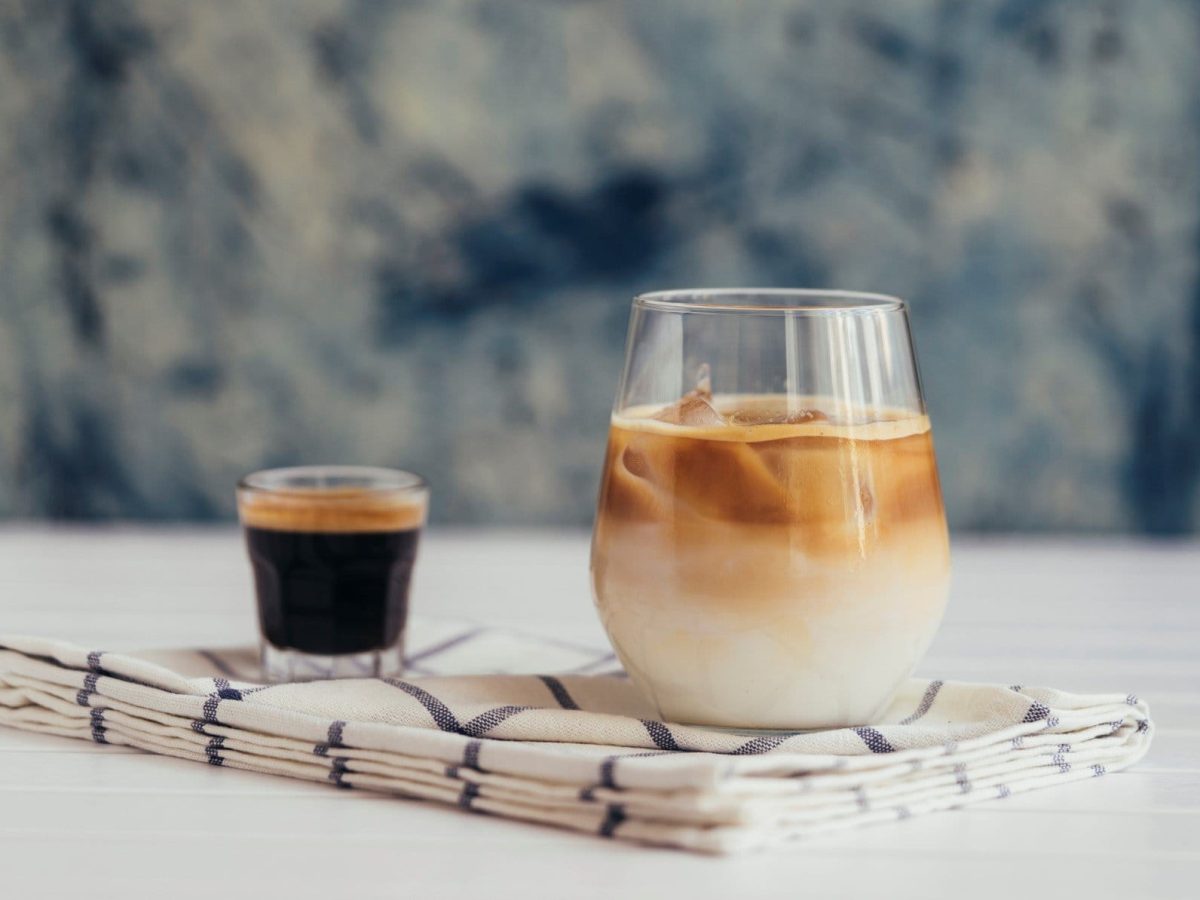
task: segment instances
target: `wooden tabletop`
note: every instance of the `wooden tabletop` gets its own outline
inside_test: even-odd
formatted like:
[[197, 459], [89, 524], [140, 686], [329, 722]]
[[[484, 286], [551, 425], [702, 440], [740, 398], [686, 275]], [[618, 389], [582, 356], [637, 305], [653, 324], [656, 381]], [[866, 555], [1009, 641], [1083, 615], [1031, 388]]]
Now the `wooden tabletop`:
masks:
[[[1005, 897], [1066, 893], [1093, 898], [1196, 898], [1200, 881], [1200, 544], [1041, 540], [957, 541], [955, 581], [946, 621], [919, 675], [1052, 686], [1076, 691], [1133, 692], [1149, 701], [1159, 731], [1148, 757], [1132, 771], [956, 811], [815, 839], [777, 853], [721, 860], [621, 845], [588, 837], [429, 805], [146, 755], [135, 751], [0, 729], [0, 895], [8, 897], [463, 897], [888, 897]], [[248, 569], [238, 534], [230, 529], [53, 530], [10, 526], [0, 530], [0, 631], [53, 635], [111, 649], [250, 643], [256, 634]], [[587, 587], [587, 535], [561, 532], [433, 532], [422, 547], [414, 595], [417, 615], [473, 620], [603, 646]]]

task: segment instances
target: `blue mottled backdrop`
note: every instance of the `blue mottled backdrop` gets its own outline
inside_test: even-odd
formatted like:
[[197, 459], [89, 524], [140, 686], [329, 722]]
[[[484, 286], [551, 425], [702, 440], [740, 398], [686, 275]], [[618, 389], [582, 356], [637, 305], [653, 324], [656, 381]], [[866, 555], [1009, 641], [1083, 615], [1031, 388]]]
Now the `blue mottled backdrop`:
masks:
[[910, 298], [953, 522], [960, 528], [1189, 532], [1200, 520], [1200, 6], [1189, 0], [922, 0], [823, 2], [452, 0], [221, 3], [178, 0], [0, 0], [0, 517], [210, 519], [231, 516], [234, 479], [254, 467], [331, 459], [410, 466], [430, 476], [440, 522], [588, 523], [631, 294], [660, 286], [762, 284], [883, 290]]

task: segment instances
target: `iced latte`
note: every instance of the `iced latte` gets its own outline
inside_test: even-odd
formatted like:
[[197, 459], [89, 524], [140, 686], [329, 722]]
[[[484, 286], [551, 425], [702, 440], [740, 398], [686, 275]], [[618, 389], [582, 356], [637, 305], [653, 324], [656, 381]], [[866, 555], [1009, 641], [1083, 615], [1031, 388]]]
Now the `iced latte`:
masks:
[[946, 598], [949, 568], [947, 536], [928, 418], [897, 409], [850, 409], [823, 397], [716, 395], [698, 389], [672, 405], [623, 409], [612, 421], [594, 535], [592, 584], [601, 617], [625, 669], [667, 720], [736, 728], [800, 729], [865, 724], [875, 719], [924, 653], [940, 621]]

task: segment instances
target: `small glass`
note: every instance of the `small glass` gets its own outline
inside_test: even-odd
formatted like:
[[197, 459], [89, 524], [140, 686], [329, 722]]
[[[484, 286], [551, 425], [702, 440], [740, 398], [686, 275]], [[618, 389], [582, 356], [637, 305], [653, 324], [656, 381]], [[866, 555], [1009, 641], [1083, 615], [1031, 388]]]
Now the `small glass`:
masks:
[[413, 473], [383, 468], [342, 466], [309, 466], [259, 471], [240, 480], [237, 490], [238, 507], [255, 580], [261, 636], [261, 660], [264, 679], [271, 682], [394, 675], [401, 673], [410, 582], [420, 533], [427, 516], [429, 490], [423, 479]]
[[596, 606], [611, 641], [630, 677], [666, 720], [738, 730], [788, 731], [870, 724], [877, 719], [923, 655], [942, 618], [950, 578], [948, 537], [930, 427], [923, 400], [904, 302], [891, 297], [828, 290], [667, 290], [634, 299], [624, 370], [613, 412], [593, 540], [592, 581]]

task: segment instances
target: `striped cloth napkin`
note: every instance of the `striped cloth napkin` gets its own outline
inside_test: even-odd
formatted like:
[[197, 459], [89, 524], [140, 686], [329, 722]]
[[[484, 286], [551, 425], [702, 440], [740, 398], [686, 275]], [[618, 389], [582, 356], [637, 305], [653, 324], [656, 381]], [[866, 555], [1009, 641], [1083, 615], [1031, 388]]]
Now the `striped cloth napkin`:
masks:
[[[0, 635], [0, 724], [232, 767], [441, 802], [468, 810], [574, 829], [608, 837], [716, 854], [774, 846], [802, 837], [1008, 797], [1014, 793], [1100, 776], [1136, 763], [1147, 751], [1154, 730], [1145, 704], [1131, 694], [1079, 695], [1052, 689], [912, 679], [875, 726], [785, 735], [742, 735], [660, 722], [607, 654], [499, 631], [466, 627], [440, 636], [412, 655], [405, 678], [370, 678], [264, 686], [256, 683], [252, 651], [177, 651], [131, 654], [103, 652], [56, 640]], [[513, 665], [561, 674], [504, 674]]]

